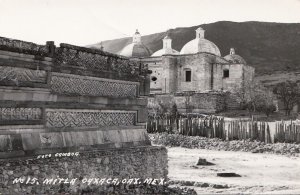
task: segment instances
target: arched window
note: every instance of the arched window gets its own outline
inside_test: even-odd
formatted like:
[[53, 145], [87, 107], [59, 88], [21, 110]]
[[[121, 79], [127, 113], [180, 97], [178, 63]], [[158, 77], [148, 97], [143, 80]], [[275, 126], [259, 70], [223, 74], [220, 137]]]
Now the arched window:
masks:
[[224, 69], [223, 72], [223, 78], [229, 78], [229, 70], [228, 69]]

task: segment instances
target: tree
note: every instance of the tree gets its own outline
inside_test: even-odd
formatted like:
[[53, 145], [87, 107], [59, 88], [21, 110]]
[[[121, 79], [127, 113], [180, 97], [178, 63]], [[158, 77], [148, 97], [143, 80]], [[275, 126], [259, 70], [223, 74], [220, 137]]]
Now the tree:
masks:
[[264, 89], [266, 90], [261, 90], [257, 96], [255, 97], [259, 99], [258, 100], [257, 103], [256, 108], [258, 112], [262, 112], [266, 114], [266, 115], [268, 118], [270, 114], [276, 111], [276, 107], [274, 103], [275, 99], [274, 95], [270, 90]]
[[177, 106], [176, 106], [174, 98], [170, 95], [166, 95], [160, 97], [155, 95], [153, 99], [148, 99], [148, 104], [147, 106], [149, 115], [151, 115], [156, 118], [159, 117], [163, 117], [166, 115], [170, 116], [177, 113]]
[[185, 93], [184, 91], [185, 102], [185, 106], [186, 116], [188, 116], [188, 114], [192, 112], [193, 106], [191, 104], [191, 97], [194, 93], [194, 91], [186, 91]]
[[176, 103], [174, 103], [171, 108], [170, 113], [170, 115], [172, 119], [177, 119], [178, 115], [179, 115]]
[[164, 122], [167, 122], [167, 125], [163, 127], [165, 127], [165, 131], [170, 132], [176, 133], [177, 131], [177, 126], [176, 119], [178, 118], [179, 114], [175, 101], [172, 95], [167, 95], [163, 96], [154, 96], [154, 98], [148, 99], [148, 113], [151, 118], [158, 119], [163, 119]]
[[275, 86], [273, 90], [274, 92], [277, 96], [283, 103], [285, 111], [285, 115], [290, 115], [291, 111], [295, 105], [296, 105], [299, 100], [300, 94], [300, 89], [299, 85], [295, 82], [291, 81], [285, 81], [287, 82], [280, 83]]
[[254, 80], [250, 80], [252, 81], [246, 81], [240, 86], [235, 87], [233, 90], [234, 95], [239, 103], [240, 103], [241, 107], [247, 109], [250, 115], [251, 115], [255, 112], [262, 112], [269, 116], [272, 112], [276, 111], [276, 106], [275, 108], [274, 102], [275, 98], [272, 92], [267, 89], [260, 83]]
[[151, 117], [157, 118], [161, 116], [163, 112], [163, 108], [162, 108], [160, 103], [158, 102], [156, 98], [152, 99], [150, 99], [149, 98], [147, 107], [148, 109], [148, 115], [153, 116]]

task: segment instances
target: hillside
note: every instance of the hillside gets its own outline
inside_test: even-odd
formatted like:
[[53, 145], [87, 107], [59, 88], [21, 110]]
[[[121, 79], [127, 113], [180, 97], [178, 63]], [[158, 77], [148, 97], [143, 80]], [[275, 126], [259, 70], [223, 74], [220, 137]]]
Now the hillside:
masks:
[[[242, 56], [247, 62], [249, 64], [255, 67], [257, 75], [267, 74], [271, 74], [275, 71], [278, 72], [289, 72], [300, 69], [300, 23], [294, 23], [290, 24], [284, 23], [248, 22], [240, 22], [242, 23], [223, 21], [214, 23], [199, 25], [206, 30], [205, 37], [215, 43], [220, 49], [222, 56], [228, 55], [230, 47], [234, 47], [236, 49], [236, 53]], [[170, 35], [173, 40], [172, 43], [174, 49], [180, 51], [184, 44], [195, 38], [195, 30], [198, 26], [191, 27], [171, 29], [170, 31]], [[162, 46], [162, 38], [165, 36], [166, 32], [159, 33], [143, 36], [142, 41], [150, 50], [155, 51], [159, 50]], [[113, 40], [104, 41], [103, 44], [105, 51], [116, 53], [132, 41], [131, 37]], [[92, 46], [94, 47], [99, 47], [99, 43]]]

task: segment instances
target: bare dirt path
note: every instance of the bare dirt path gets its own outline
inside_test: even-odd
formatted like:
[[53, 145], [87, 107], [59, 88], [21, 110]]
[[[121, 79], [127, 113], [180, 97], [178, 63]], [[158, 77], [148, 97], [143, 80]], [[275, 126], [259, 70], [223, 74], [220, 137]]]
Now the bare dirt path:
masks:
[[[221, 189], [217, 189], [210, 187], [205, 188], [201, 187], [193, 187], [197, 192], [198, 194], [219, 193], [248, 193], [255, 194], [260, 193], [271, 194], [300, 194], [300, 157], [290, 157], [272, 154], [242, 152], [224, 151], [218, 151], [199, 149], [190, 149], [177, 147], [168, 148], [169, 164], [169, 178], [172, 180], [181, 180], [201, 182], [212, 184], [228, 185], [230, 188]], [[213, 163], [216, 165], [208, 166], [192, 166], [196, 164], [199, 157], [204, 158], [208, 161]], [[221, 172], [235, 172], [243, 177], [218, 177], [217, 174]]]

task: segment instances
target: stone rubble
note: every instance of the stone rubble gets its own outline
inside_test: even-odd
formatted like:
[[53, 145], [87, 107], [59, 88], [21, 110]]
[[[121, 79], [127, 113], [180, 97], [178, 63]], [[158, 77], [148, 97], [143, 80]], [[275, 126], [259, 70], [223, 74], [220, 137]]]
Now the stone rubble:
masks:
[[90, 187], [89, 189], [83, 189], [80, 194], [87, 194], [92, 195], [90, 194], [104, 195], [108, 194], [117, 195], [124, 195], [122, 194], [131, 195], [142, 195], [146, 194], [157, 195], [197, 195], [197, 193], [192, 189], [191, 189], [184, 187], [171, 187], [167, 185], [155, 185], [142, 184], [138, 185], [127, 185], [109, 186], [105, 189], [104, 190], [97, 187], [95, 188]]
[[213, 184], [202, 182], [189, 181], [181, 180], [171, 180], [167, 183], [170, 185], [188, 186], [191, 186], [204, 188], [211, 187], [209, 188], [222, 189], [228, 188], [231, 186], [218, 184]]
[[199, 158], [197, 164], [195, 165], [201, 165], [205, 166], [214, 165], [213, 163], [209, 162], [205, 159], [201, 158]]
[[233, 151], [239, 151], [257, 153], [268, 153], [294, 156], [298, 156], [300, 152], [300, 144], [292, 143], [278, 143], [268, 144], [259, 141], [243, 140], [224, 141], [217, 138], [210, 138], [195, 136], [186, 136], [178, 134], [156, 133], [158, 134], [149, 134], [149, 137], [153, 144], [166, 146], [173, 147], [178, 147], [193, 148], [214, 150]]

